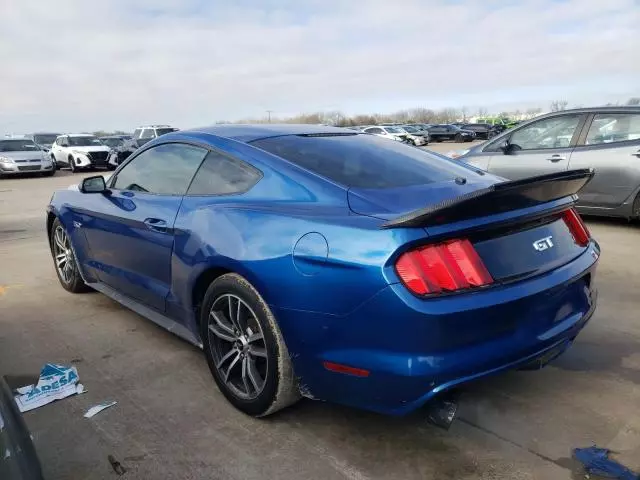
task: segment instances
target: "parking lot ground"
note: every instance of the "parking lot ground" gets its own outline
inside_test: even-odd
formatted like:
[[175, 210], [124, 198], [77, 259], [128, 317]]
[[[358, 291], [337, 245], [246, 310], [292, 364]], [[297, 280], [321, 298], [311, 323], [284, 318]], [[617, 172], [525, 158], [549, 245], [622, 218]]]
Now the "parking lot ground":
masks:
[[[53, 191], [78, 181], [80, 176], [62, 172], [52, 178], [19, 178], [0, 181], [0, 368], [3, 374], [36, 374], [46, 361], [75, 365], [88, 392], [56, 402], [25, 414], [47, 479], [117, 479], [107, 458], [110, 454], [128, 470], [123, 478], [148, 479], [352, 479], [584, 479], [571, 457], [572, 448], [596, 444], [619, 452], [617, 458], [630, 467], [640, 471], [640, 269], [638, 258], [640, 226], [613, 220], [588, 220], [589, 227], [603, 249], [597, 279], [601, 298], [595, 315], [571, 349], [547, 368], [534, 372], [512, 372], [470, 385], [462, 395], [459, 418], [448, 432], [427, 425], [420, 413], [402, 418], [390, 418], [334, 405], [306, 400], [264, 421], [250, 418], [233, 409], [217, 390], [200, 351], [98, 293], [71, 295], [59, 286], [48, 249], [44, 227], [44, 209]], [[88, 407], [111, 398], [119, 403], [90, 419], [82, 418]]]

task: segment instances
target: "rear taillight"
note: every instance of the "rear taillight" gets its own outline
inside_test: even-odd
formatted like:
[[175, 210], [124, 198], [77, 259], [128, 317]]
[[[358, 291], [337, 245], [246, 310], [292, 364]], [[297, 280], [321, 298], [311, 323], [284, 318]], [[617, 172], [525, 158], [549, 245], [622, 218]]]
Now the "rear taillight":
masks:
[[493, 283], [493, 279], [469, 240], [453, 240], [412, 250], [401, 255], [396, 264], [396, 271], [402, 281], [409, 290], [420, 295], [448, 292], [487, 285]]
[[570, 231], [574, 239], [575, 243], [583, 247], [588, 245], [591, 237], [589, 231], [576, 210], [572, 208], [563, 212], [563, 219]]

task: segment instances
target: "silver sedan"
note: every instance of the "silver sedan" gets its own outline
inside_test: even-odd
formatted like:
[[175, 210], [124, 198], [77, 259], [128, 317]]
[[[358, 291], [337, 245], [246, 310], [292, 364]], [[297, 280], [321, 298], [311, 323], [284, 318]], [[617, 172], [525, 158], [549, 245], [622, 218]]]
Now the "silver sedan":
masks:
[[640, 219], [640, 107], [595, 107], [561, 111], [544, 115], [506, 131], [490, 140], [461, 153], [458, 159], [502, 177], [512, 180], [573, 169], [591, 168], [595, 170], [594, 178], [579, 193], [578, 209], [584, 214], [621, 217], [632, 219]]
[[0, 178], [6, 176], [25, 173], [38, 173], [47, 176], [51, 176], [55, 174], [55, 168], [46, 153], [42, 150], [30, 139], [0, 139]]

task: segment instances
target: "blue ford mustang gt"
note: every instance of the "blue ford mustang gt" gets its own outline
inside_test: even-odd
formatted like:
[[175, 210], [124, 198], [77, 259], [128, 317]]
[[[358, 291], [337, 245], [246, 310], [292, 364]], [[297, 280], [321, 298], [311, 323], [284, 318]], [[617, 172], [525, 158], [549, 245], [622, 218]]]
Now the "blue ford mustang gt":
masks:
[[56, 271], [63, 288], [75, 293], [92, 287], [203, 349], [216, 384], [234, 406], [250, 415], [265, 416], [293, 403], [301, 396], [341, 403], [388, 414], [405, 414], [463, 383], [507, 369], [541, 366], [565, 350], [590, 318], [597, 303], [594, 276], [600, 249], [573, 208], [579, 190], [593, 176], [590, 170], [569, 171], [511, 182], [408, 145], [344, 129], [309, 125], [221, 125], [215, 127], [171, 133], [146, 144], [123, 163], [107, 181], [101, 176], [85, 178], [81, 185], [54, 193], [47, 211], [47, 232]]

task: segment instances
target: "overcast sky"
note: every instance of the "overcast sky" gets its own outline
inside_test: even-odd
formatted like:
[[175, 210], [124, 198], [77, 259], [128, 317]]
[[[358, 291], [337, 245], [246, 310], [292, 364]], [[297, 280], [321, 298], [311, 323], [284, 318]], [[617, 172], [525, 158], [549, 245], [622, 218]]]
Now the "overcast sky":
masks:
[[550, 99], [566, 99], [572, 104], [598, 104], [640, 95], [640, 0], [632, 0], [194, 0], [1, 0], [0, 45], [0, 132], [25, 132], [37, 130], [82, 131], [119, 128], [129, 130], [144, 123], [167, 123], [183, 128], [248, 117], [261, 117], [270, 109], [278, 115], [337, 109], [347, 113], [387, 112], [410, 107], [485, 106], [491, 110], [511, 106], [548, 106]]

